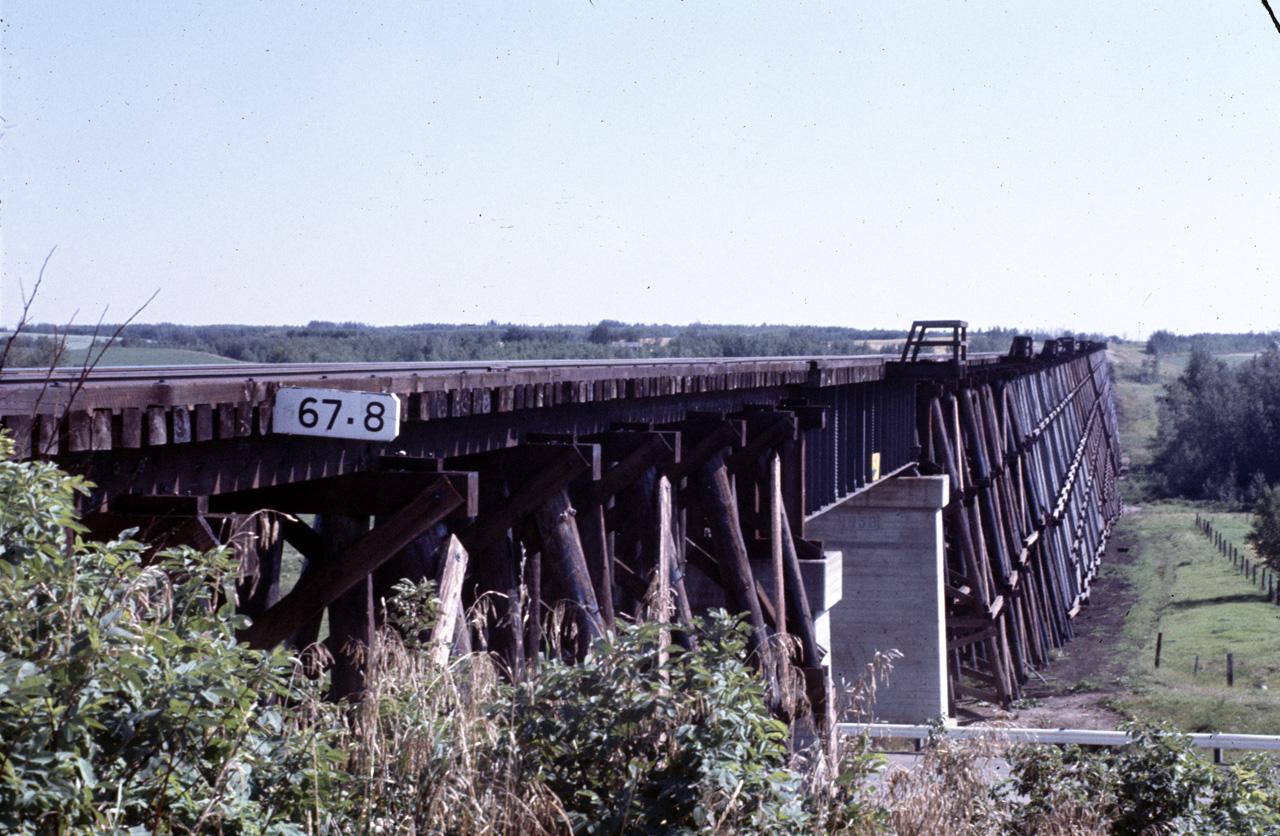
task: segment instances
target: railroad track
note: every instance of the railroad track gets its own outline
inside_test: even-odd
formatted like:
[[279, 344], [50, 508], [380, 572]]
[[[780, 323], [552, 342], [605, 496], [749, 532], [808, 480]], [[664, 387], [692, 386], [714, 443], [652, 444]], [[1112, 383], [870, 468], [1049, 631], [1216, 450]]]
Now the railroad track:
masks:
[[[505, 361], [396, 362], [349, 362], [274, 364], [263, 363], [138, 366], [98, 366], [88, 371], [87, 379], [96, 382], [133, 380], [238, 379], [282, 379], [330, 374], [351, 375], [355, 373], [396, 376], [471, 373], [477, 374], [535, 370], [622, 369], [632, 372], [646, 370], [725, 368], [758, 364], [797, 366], [878, 366], [896, 358], [889, 355], [857, 355], [853, 356], [798, 356], [734, 358], [596, 359]], [[11, 368], [0, 371], [0, 385], [11, 383], [38, 383], [48, 380], [71, 384], [86, 375], [83, 367], [60, 367], [52, 370], [45, 368]]]

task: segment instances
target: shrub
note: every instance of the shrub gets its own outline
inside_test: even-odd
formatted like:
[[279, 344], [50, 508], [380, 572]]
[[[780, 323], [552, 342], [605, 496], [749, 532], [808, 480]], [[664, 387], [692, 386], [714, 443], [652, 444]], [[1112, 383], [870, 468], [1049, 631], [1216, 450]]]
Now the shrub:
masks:
[[1237, 834], [1241, 836], [1280, 833], [1280, 771], [1273, 762], [1252, 758], [1231, 767], [1215, 768], [1191, 745], [1190, 738], [1166, 725], [1129, 725], [1132, 741], [1119, 749], [1093, 752], [1076, 747], [1017, 747], [1009, 752], [1014, 789], [1027, 799], [1015, 812], [1016, 833], [1064, 832], [1063, 825], [1084, 822], [1093, 828], [1107, 823], [1113, 836], [1145, 836], [1149, 834]]
[[[786, 770], [788, 728], [768, 715], [760, 682], [744, 662], [748, 626], [719, 612], [700, 632], [696, 652], [661, 645], [658, 624], [619, 625], [618, 633], [596, 643], [584, 665], [571, 666], [551, 660], [530, 682], [512, 688], [510, 719], [527, 774], [548, 786], [564, 803], [576, 834], [690, 833], [704, 831], [775, 833], [808, 833], [810, 821], [798, 790], [799, 778]], [[659, 653], [670, 654], [665, 664], [659, 664]]]
[[[283, 654], [260, 654], [235, 643], [234, 630], [241, 623], [229, 609], [236, 565], [226, 553], [203, 555], [187, 550], [163, 553], [155, 565], [143, 567], [137, 543], [86, 544], [78, 537], [72, 502], [85, 485], [46, 464], [0, 461], [0, 833], [62, 833], [76, 830], [253, 833], [296, 833], [309, 801], [322, 792], [338, 754], [328, 748], [322, 734], [301, 729], [277, 706], [305, 697], [288, 678], [291, 668]], [[9, 443], [0, 439], [0, 456], [8, 459]]]

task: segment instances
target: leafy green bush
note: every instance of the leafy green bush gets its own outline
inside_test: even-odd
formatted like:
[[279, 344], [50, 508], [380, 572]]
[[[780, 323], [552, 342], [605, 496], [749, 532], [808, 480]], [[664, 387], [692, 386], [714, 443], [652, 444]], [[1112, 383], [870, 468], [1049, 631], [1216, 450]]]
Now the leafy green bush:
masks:
[[1008, 756], [1013, 775], [1013, 788], [1027, 800], [1015, 809], [1016, 832], [1037, 833], [1044, 822], [1063, 822], [1064, 808], [1073, 807], [1109, 824], [1113, 836], [1143, 836], [1151, 833], [1208, 836], [1215, 834], [1249, 836], [1280, 833], [1280, 771], [1274, 763], [1253, 757], [1230, 767], [1215, 768], [1193, 746], [1189, 737], [1166, 725], [1129, 725], [1132, 741], [1116, 750], [1087, 751], [1073, 745], [1063, 748], [1022, 746], [1011, 750]]
[[[289, 680], [291, 667], [283, 654], [260, 654], [235, 643], [234, 630], [243, 623], [230, 610], [236, 565], [226, 553], [203, 555], [187, 550], [164, 553], [155, 565], [143, 567], [138, 543], [87, 544], [78, 539], [73, 498], [85, 485], [46, 464], [10, 462], [0, 460], [0, 833], [58, 833], [88, 829], [109, 833], [139, 828], [144, 832], [292, 833], [324, 787], [340, 754], [328, 748], [318, 726], [307, 732], [280, 707], [310, 697]], [[9, 442], [0, 440], [0, 456], [7, 458]]]
[[[565, 804], [576, 834], [690, 833], [725, 828], [725, 832], [807, 833], [810, 821], [798, 790], [798, 777], [786, 770], [788, 729], [767, 713], [760, 682], [744, 661], [748, 626], [720, 612], [701, 630], [696, 652], [661, 645], [658, 624], [619, 625], [618, 633], [597, 643], [585, 664], [574, 666], [549, 661], [536, 677], [513, 689], [510, 718], [530, 776], [546, 784]], [[670, 655], [665, 664], [658, 664], [661, 653]]]

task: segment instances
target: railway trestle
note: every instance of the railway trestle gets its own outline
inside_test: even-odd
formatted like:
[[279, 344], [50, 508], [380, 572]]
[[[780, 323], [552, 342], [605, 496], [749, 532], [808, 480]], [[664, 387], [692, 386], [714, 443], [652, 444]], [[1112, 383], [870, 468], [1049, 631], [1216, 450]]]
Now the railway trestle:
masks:
[[[1071, 635], [1071, 617], [1085, 600], [1111, 525], [1119, 515], [1116, 421], [1103, 345], [1058, 339], [1035, 354], [1024, 340], [1008, 355], [964, 355], [963, 323], [917, 323], [952, 328], [949, 354], [890, 357], [741, 358], [712, 360], [196, 367], [70, 371], [5, 370], [0, 375], [0, 416], [23, 457], [46, 458], [94, 483], [80, 510], [91, 537], [111, 538], [130, 528], [153, 545], [235, 546], [245, 571], [236, 605], [252, 620], [242, 638], [255, 647], [312, 646], [327, 612], [331, 697], [359, 696], [365, 676], [358, 647], [375, 641], [384, 599], [398, 580], [438, 579], [443, 605], [437, 653], [484, 647], [516, 678], [549, 647], [571, 655], [623, 617], [668, 621], [676, 641], [691, 641], [680, 625], [720, 605], [744, 614], [752, 628], [751, 649], [770, 678], [790, 666], [804, 677], [809, 705], [833, 712], [832, 682], [856, 676], [871, 649], [899, 648], [930, 684], [923, 705], [889, 693], [880, 712], [893, 720], [950, 710], [959, 697], [1012, 702], [1028, 675]], [[280, 588], [285, 543], [306, 559], [300, 578], [288, 589]], [[479, 601], [486, 601], [486, 619], [463, 617]]]

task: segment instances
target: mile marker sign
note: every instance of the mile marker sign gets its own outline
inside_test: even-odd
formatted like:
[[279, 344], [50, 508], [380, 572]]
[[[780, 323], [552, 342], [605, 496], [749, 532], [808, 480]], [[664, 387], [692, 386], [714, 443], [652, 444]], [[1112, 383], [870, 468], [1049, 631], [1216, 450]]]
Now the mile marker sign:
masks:
[[398, 436], [400, 422], [400, 402], [395, 394], [345, 391], [326, 389], [281, 388], [276, 393], [272, 416], [272, 433], [291, 434], [376, 441], [392, 441]]

